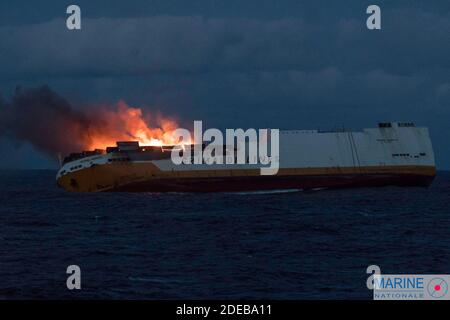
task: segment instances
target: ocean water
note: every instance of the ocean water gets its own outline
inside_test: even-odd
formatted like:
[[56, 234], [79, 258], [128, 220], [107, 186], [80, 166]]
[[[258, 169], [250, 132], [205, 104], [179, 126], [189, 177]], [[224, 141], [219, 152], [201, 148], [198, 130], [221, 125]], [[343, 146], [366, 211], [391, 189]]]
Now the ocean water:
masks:
[[[371, 292], [366, 287], [366, 266], [373, 264], [379, 265], [383, 273], [433, 274], [450, 272], [450, 172], [440, 172], [430, 188], [408, 188], [390, 187], [359, 189], [248, 193], [187, 194], [127, 193], [79, 194], [68, 193], [56, 187], [53, 171], [0, 171], [0, 299], [36, 299], [182, 299], [371, 299]], [[66, 267], [74, 264], [81, 267], [81, 290], [66, 289]]]

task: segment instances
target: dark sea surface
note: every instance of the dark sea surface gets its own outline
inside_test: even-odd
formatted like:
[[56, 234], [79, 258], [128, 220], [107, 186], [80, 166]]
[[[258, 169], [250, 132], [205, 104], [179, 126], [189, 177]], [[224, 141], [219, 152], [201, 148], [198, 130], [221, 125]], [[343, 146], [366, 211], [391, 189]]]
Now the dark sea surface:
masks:
[[[243, 298], [294, 299], [371, 299], [373, 293], [366, 288], [366, 267], [372, 264], [379, 265], [384, 274], [450, 274], [450, 172], [440, 172], [430, 188], [404, 188], [394, 187], [279, 193], [156, 194], [152, 193], [131, 194], [126, 193], [80, 194], [68, 193], [56, 187], [54, 171], [0, 171], [0, 299], [48, 298], [143, 299], [239, 299]], [[81, 290], [69, 291], [66, 287], [66, 267], [73, 264], [81, 266]]]

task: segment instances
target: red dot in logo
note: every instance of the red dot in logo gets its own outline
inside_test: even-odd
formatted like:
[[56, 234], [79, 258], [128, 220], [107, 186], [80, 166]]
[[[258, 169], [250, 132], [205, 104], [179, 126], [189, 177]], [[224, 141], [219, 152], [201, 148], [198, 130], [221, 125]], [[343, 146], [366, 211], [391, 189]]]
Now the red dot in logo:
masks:
[[435, 285], [434, 289], [436, 290], [434, 291], [440, 291], [441, 290], [441, 286], [439, 285]]

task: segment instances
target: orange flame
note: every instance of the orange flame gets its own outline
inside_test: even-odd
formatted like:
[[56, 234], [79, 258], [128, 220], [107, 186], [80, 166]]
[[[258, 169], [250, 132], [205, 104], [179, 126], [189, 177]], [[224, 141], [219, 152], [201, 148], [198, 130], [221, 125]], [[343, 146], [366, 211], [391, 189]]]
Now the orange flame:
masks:
[[[160, 146], [167, 145], [176, 145], [180, 144], [173, 132], [179, 127], [175, 120], [158, 115], [151, 117], [149, 113], [144, 113], [141, 108], [129, 107], [125, 102], [121, 101], [117, 105], [117, 109], [101, 109], [97, 118], [100, 123], [94, 124], [89, 128], [89, 149], [105, 149], [109, 146], [115, 146], [117, 141], [139, 141], [140, 145]], [[149, 127], [149, 123], [154, 124], [154, 127]], [[184, 145], [191, 142], [183, 142]]]

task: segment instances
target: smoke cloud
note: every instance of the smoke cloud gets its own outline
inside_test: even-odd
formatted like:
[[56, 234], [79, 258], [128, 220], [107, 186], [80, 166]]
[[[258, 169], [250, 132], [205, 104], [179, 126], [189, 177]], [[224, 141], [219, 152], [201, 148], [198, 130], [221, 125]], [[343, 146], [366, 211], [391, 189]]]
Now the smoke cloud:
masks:
[[88, 110], [84, 111], [75, 108], [66, 100], [48, 86], [24, 89], [17, 88], [10, 103], [0, 102], [0, 133], [19, 141], [26, 141], [55, 159], [60, 155], [66, 155], [70, 153], [98, 148], [104, 149], [108, 146], [114, 146], [116, 141], [123, 140], [136, 140], [148, 145], [160, 145], [177, 143], [172, 138], [171, 132], [178, 127], [176, 120], [166, 118], [159, 114], [154, 117], [138, 108], [129, 107], [125, 102], [121, 101], [115, 106], [91, 106]]
[[90, 125], [89, 120], [79, 111], [74, 110], [70, 103], [53, 91], [47, 86], [30, 89], [17, 88], [10, 103], [4, 103], [0, 111], [0, 131], [7, 135], [22, 141], [27, 141], [37, 148], [54, 157], [59, 153], [66, 154], [75, 150], [80, 150], [89, 143], [88, 129]]

